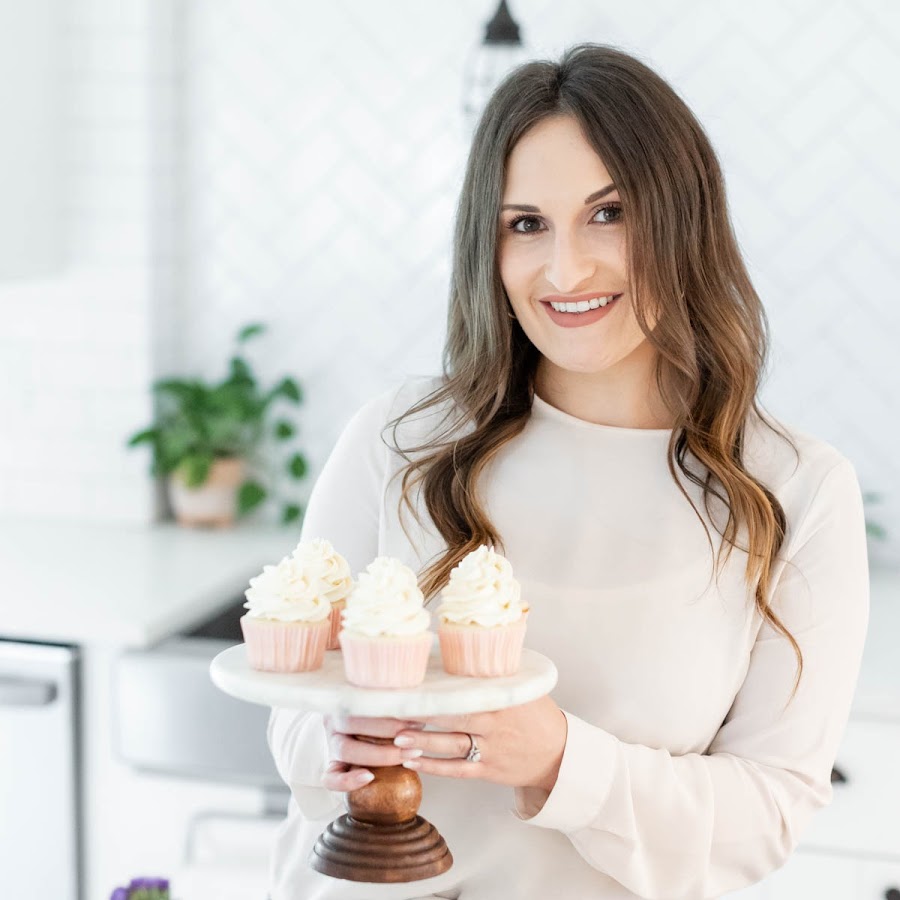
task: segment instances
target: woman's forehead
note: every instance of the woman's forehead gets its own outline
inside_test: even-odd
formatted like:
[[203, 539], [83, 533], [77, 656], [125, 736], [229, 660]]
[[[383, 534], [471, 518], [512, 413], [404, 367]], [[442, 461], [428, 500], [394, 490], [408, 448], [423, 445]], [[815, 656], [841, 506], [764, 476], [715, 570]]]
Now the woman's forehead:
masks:
[[586, 139], [577, 122], [570, 117], [553, 117], [537, 124], [524, 134], [514, 146], [508, 158], [506, 167], [504, 201], [519, 200], [525, 204], [528, 198], [511, 195], [523, 191], [557, 191], [561, 189], [572, 192], [582, 198], [607, 185], [612, 180], [601, 158]]

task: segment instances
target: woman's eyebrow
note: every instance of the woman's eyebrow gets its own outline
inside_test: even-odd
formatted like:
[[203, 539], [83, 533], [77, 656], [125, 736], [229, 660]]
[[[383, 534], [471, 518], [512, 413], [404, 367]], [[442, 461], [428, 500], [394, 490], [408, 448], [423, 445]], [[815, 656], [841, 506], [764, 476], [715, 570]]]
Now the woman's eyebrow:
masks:
[[[586, 205], [598, 200], [615, 190], [616, 186], [612, 183], [586, 197], [584, 203]], [[501, 211], [510, 210], [518, 210], [530, 212], [540, 212], [539, 208], [533, 205], [515, 204], [506, 204], [501, 207]]]

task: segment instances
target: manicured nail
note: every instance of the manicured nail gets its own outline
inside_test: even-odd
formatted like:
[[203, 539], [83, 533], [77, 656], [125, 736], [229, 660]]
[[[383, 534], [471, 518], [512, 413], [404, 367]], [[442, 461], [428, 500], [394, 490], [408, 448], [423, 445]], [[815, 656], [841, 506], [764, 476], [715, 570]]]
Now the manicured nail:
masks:
[[423, 749], [407, 749], [402, 751], [400, 755], [402, 760], [414, 759], [419, 757], [423, 755]]
[[419, 722], [408, 722], [405, 726], [405, 730], [421, 730], [425, 728], [425, 723]]
[[400, 736], [395, 737], [393, 744], [398, 747], [408, 747], [412, 746], [415, 742], [412, 737], [400, 735]]
[[411, 769], [419, 769], [421, 766], [421, 762], [418, 760], [407, 760], [401, 763], [402, 766]]
[[362, 785], [367, 784], [376, 778], [372, 772], [367, 771], [358, 773], [357, 777], [357, 781]]

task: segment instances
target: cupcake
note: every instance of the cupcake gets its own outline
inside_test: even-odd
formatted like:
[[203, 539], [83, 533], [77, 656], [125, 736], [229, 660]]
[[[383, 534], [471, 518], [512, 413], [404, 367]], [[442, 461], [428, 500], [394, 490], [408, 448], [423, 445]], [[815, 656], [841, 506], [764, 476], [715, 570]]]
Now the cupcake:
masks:
[[529, 607], [521, 599], [520, 585], [513, 575], [511, 563], [491, 547], [482, 545], [477, 549], [467, 554], [451, 572], [448, 583], [441, 592], [442, 604], [437, 608], [439, 640], [443, 667], [450, 674], [477, 676], [499, 676], [515, 674], [519, 669]]
[[358, 686], [376, 688], [397, 688], [414, 687], [424, 680], [433, 639], [432, 633], [429, 629], [430, 615], [423, 607], [424, 598], [418, 586], [415, 573], [396, 559], [382, 556], [375, 559], [359, 577], [347, 600], [342, 616], [343, 627], [339, 635], [347, 681]]
[[317, 538], [311, 541], [299, 543], [293, 552], [291, 557], [300, 565], [302, 573], [311, 579], [316, 578], [320, 583], [319, 590], [330, 603], [330, 630], [327, 646], [328, 650], [339, 649], [338, 634], [341, 627], [341, 614], [346, 604], [346, 598], [354, 585], [348, 562], [333, 547], [328, 540]]
[[284, 557], [278, 565], [266, 565], [260, 575], [250, 579], [250, 586], [245, 592], [247, 613], [240, 619], [250, 666], [258, 670], [274, 672], [298, 672], [314, 670], [322, 666], [330, 629], [331, 604], [318, 578], [310, 576], [295, 558]]

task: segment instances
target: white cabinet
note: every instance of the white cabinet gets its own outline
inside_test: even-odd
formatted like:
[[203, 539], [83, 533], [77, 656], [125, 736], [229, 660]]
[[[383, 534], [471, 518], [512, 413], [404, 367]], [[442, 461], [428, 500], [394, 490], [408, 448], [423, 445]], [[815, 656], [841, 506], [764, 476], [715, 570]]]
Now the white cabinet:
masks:
[[861, 900], [900, 900], [900, 861], [890, 863], [866, 862], [859, 867], [859, 883], [857, 897]]

